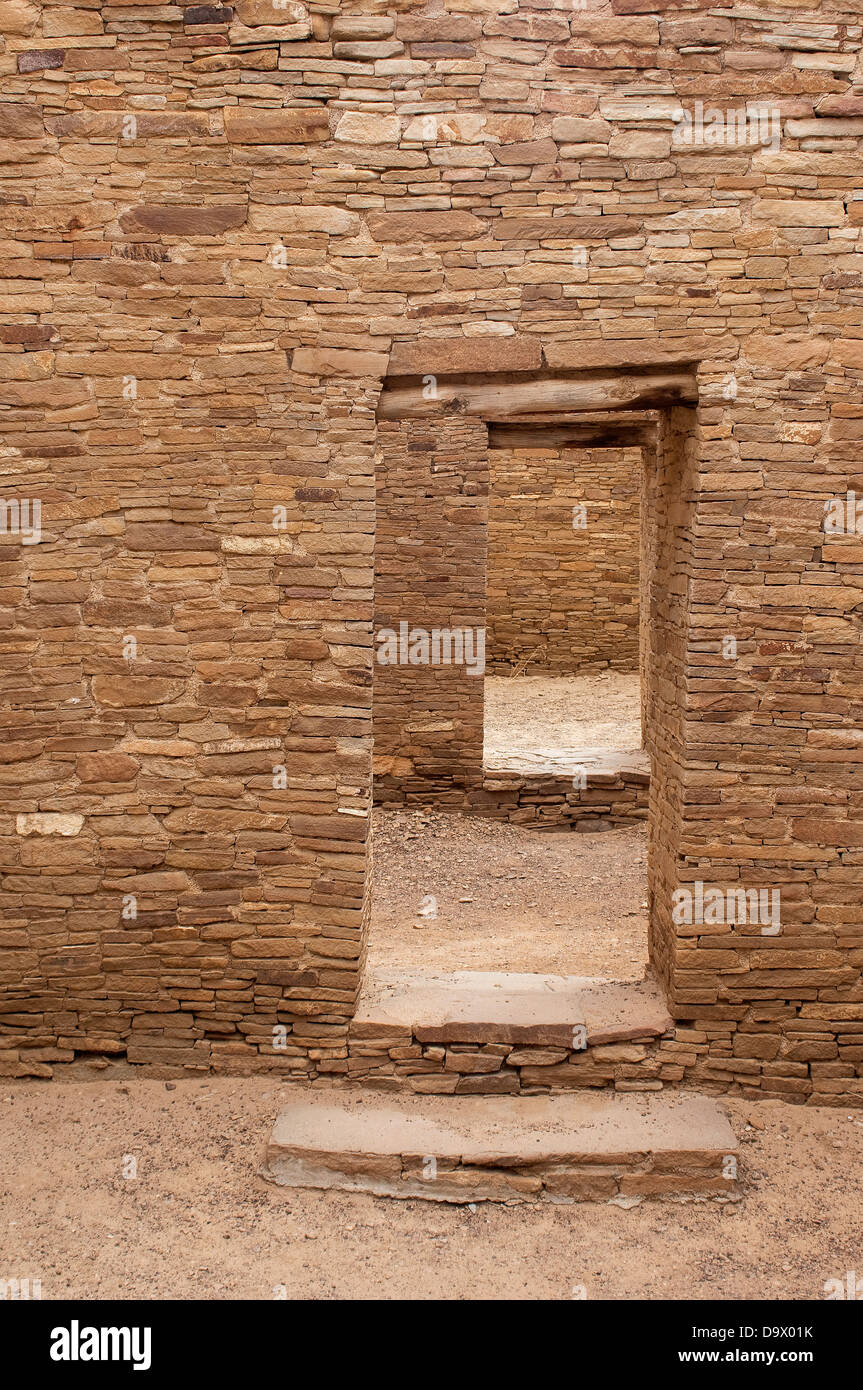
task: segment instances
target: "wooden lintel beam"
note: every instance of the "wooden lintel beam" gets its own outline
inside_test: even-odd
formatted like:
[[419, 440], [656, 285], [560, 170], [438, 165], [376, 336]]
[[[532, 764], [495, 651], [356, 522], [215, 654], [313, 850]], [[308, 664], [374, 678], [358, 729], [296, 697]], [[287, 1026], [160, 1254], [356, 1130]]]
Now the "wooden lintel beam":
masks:
[[455, 382], [442, 379], [432, 383], [393, 387], [382, 392], [377, 412], [379, 419], [427, 418], [442, 414], [461, 413], [491, 421], [506, 420], [526, 412], [541, 414], [591, 410], [616, 410], [636, 406], [645, 407], [697, 401], [698, 395], [695, 373], [683, 370], [641, 376], [616, 375], [517, 381], [500, 384]]

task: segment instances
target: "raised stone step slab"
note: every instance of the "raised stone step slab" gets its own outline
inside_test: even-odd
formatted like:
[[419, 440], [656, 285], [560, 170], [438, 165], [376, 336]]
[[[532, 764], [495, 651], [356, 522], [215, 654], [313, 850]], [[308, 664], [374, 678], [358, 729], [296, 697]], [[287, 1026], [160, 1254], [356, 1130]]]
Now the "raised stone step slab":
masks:
[[321, 1093], [302, 1091], [282, 1108], [267, 1147], [262, 1176], [280, 1185], [367, 1192], [375, 1195], [456, 1203], [603, 1200], [654, 1197], [737, 1199], [737, 1141], [719, 1103], [701, 1095], [652, 1096], [579, 1094], [533, 1097], [381, 1096], [372, 1092]]
[[376, 1040], [412, 1037], [421, 1043], [492, 1043], [573, 1047], [582, 1048], [586, 1043], [577, 1030], [585, 1029], [587, 1046], [657, 1038], [672, 1030], [673, 1023], [657, 985], [651, 979], [627, 985], [594, 978], [503, 972], [460, 971], [450, 975], [379, 971], [367, 978], [350, 1031], [351, 1040]]
[[[518, 776], [545, 775], [572, 777], [579, 772], [585, 772], [587, 786], [611, 785], [620, 780], [629, 780], [639, 785], [650, 785], [650, 756], [642, 750], [621, 750], [597, 748], [571, 749], [552, 746], [527, 749], [505, 747], [493, 744], [484, 757], [484, 775], [498, 777], [508, 772]], [[489, 748], [489, 740], [487, 735], [485, 748]]]

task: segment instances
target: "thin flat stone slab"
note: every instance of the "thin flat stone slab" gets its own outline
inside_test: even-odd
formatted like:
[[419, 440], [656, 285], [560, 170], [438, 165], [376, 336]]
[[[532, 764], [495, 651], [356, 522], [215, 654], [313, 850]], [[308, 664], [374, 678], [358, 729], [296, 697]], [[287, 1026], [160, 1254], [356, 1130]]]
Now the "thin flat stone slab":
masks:
[[580, 1049], [585, 1041], [575, 1036], [577, 1029], [586, 1028], [587, 1045], [660, 1037], [674, 1026], [657, 985], [650, 979], [635, 983], [621, 983], [585, 977], [497, 972], [462, 971], [449, 974], [380, 971], [367, 979], [350, 1032], [353, 1039], [385, 1038], [409, 1034], [424, 1043], [501, 1043], [554, 1045]]
[[667, 1096], [573, 1094], [536, 1097], [496, 1097], [386, 1096], [359, 1090], [326, 1095], [304, 1089], [281, 1109], [267, 1147], [261, 1176], [280, 1185], [370, 1192], [376, 1195], [452, 1202], [610, 1199], [615, 1196], [735, 1196], [737, 1141], [725, 1114], [714, 1099], [690, 1093]]
[[567, 749], [553, 746], [530, 749], [492, 747], [484, 758], [484, 772], [493, 774], [511, 772], [525, 776], [545, 774], [557, 776], [575, 777], [579, 773], [585, 773], [588, 786], [607, 784], [623, 780], [631, 780], [642, 785], [648, 785], [650, 774], [650, 757], [641, 749], [623, 750], [597, 748]]

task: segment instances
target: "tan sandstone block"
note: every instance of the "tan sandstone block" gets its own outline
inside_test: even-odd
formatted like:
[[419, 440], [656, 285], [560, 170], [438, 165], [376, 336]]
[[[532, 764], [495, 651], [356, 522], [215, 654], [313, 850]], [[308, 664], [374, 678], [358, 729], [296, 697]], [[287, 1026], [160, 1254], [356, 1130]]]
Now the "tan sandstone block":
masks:
[[[330, 36], [333, 40], [376, 40], [388, 37], [393, 33], [395, 26], [395, 19], [385, 15], [379, 16], [359, 14], [355, 15], [337, 15], [333, 18]], [[401, 37], [411, 37], [409, 34]]]
[[402, 136], [405, 141], [428, 142], [444, 141], [471, 144], [480, 139], [486, 128], [487, 116], [480, 112], [450, 112], [417, 116], [410, 120], [406, 126]]
[[752, 208], [752, 215], [755, 220], [765, 220], [777, 226], [830, 227], [841, 226], [845, 220], [845, 208], [842, 202], [828, 199], [820, 200], [795, 198], [793, 199], [763, 199], [755, 201]]
[[16, 829], [18, 834], [26, 837], [32, 834], [44, 836], [55, 835], [69, 837], [78, 835], [84, 824], [84, 817], [78, 814], [58, 813], [26, 813], [16, 816]]
[[37, 139], [43, 135], [43, 120], [41, 108], [34, 102], [10, 102], [0, 102], [0, 139]]
[[369, 216], [368, 223], [371, 234], [379, 242], [399, 242], [453, 241], [472, 240], [484, 234], [485, 224], [471, 213], [458, 211], [421, 211], [411, 212], [374, 213]]
[[139, 707], [164, 704], [176, 699], [183, 692], [184, 682], [160, 677], [120, 675], [116, 676], [95, 676], [92, 681], [93, 696], [97, 703], [114, 708]]
[[541, 365], [541, 345], [539, 339], [522, 336], [509, 337], [505, 342], [471, 340], [459, 336], [449, 338], [419, 339], [409, 342], [398, 342], [393, 345], [389, 360], [389, 375], [438, 374], [472, 372], [500, 372], [520, 370], [537, 370]]
[[359, 215], [341, 207], [324, 206], [262, 205], [251, 207], [249, 215], [249, 225], [252, 230], [286, 234], [291, 233], [324, 233], [328, 235], [344, 235], [358, 233], [360, 226]]
[[53, 6], [44, 10], [42, 24], [42, 32], [45, 38], [52, 38], [72, 36], [99, 35], [103, 32], [102, 16], [98, 11], [68, 6]]
[[798, 339], [781, 334], [755, 334], [744, 339], [743, 352], [747, 360], [755, 365], [772, 367], [783, 370], [795, 370], [805, 367], [823, 365], [830, 353], [837, 346], [826, 339], [818, 337]]
[[311, 37], [312, 27], [310, 19], [301, 19], [294, 23], [250, 26], [237, 22], [231, 24], [228, 32], [231, 45], [259, 44], [266, 41], [289, 42], [300, 41]]
[[334, 138], [339, 141], [364, 145], [397, 143], [399, 139], [400, 123], [398, 116], [380, 116], [357, 112], [346, 112], [340, 118], [334, 132]]
[[123, 753], [105, 752], [79, 754], [76, 763], [76, 768], [79, 779], [83, 782], [127, 782], [134, 779], [139, 769], [139, 764], [131, 757]]
[[0, 6], [0, 34], [12, 36], [28, 36], [33, 33], [39, 20], [41, 12], [40, 6], [26, 2], [26, 0], [5, 0]]
[[326, 109], [308, 108], [271, 110], [244, 105], [239, 107], [226, 106], [223, 111], [225, 135], [230, 142], [240, 144], [263, 144], [274, 145], [319, 143], [329, 138], [329, 119]]
[[830, 345], [830, 356], [844, 366], [856, 368], [863, 368], [863, 338], [834, 340]]
[[274, 0], [234, 0], [233, 9], [237, 19], [245, 26], [273, 25], [280, 26], [308, 23], [310, 16], [305, 5], [296, 0], [282, 0], [278, 3]]
[[294, 372], [312, 376], [383, 377], [387, 372], [388, 354], [329, 348], [297, 348], [294, 352], [291, 366]]

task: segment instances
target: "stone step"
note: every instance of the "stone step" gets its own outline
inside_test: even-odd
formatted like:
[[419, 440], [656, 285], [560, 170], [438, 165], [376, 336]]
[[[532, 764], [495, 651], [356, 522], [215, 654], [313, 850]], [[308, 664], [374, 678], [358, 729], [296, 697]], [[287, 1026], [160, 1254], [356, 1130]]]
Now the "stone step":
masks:
[[623, 750], [590, 747], [575, 749], [549, 746], [526, 749], [520, 748], [505, 749], [493, 747], [484, 758], [483, 765], [484, 774], [495, 777], [511, 773], [519, 776], [542, 775], [571, 777], [584, 771], [588, 787], [612, 784], [621, 779], [647, 786], [650, 780], [650, 756], [643, 749]]
[[375, 1195], [459, 1203], [606, 1200], [653, 1197], [737, 1199], [736, 1164], [737, 1142], [724, 1111], [714, 1099], [692, 1093], [648, 1096], [585, 1093], [523, 1097], [386, 1096], [358, 1089], [336, 1093], [300, 1091], [280, 1111], [267, 1147], [262, 1176], [279, 1185], [367, 1192]]
[[[514, 973], [464, 971], [447, 974], [378, 971], [368, 975], [349, 1034], [354, 1041], [414, 1040], [426, 1044], [498, 1043], [582, 1048], [618, 1042], [651, 1040], [671, 1032], [674, 1026], [657, 983], [650, 979], [630, 984], [585, 977]], [[578, 1029], [584, 1029], [584, 1036], [573, 1038]]]

